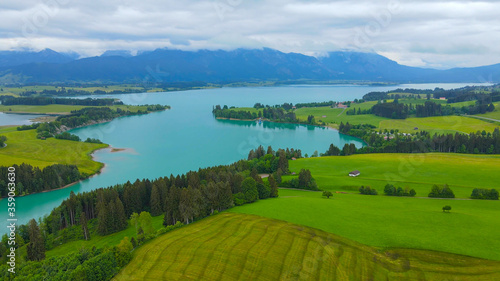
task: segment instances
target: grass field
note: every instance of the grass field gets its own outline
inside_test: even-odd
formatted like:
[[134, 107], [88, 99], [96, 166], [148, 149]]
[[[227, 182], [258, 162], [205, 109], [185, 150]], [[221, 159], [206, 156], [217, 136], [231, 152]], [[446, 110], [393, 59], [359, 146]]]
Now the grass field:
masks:
[[36, 139], [36, 130], [17, 131], [15, 127], [0, 128], [0, 135], [7, 136], [7, 147], [0, 148], [0, 162], [2, 166], [8, 166], [14, 164], [18, 164], [27, 163], [41, 168], [55, 164], [72, 164], [77, 165], [80, 171], [89, 174], [93, 174], [100, 170], [103, 164], [92, 160], [90, 154], [94, 150], [109, 146], [106, 144], [97, 144], [64, 140], [60, 140], [53, 138], [49, 138], [45, 140]]
[[[315, 120], [318, 122], [324, 122], [328, 124], [333, 127], [337, 127], [341, 122], [345, 123], [349, 122], [351, 124], [370, 124], [378, 127], [380, 122], [388, 119], [371, 114], [357, 115], [347, 115], [343, 109], [326, 107], [315, 107], [313, 108], [300, 108], [295, 111], [297, 118], [303, 121], [306, 121], [308, 116], [311, 115], [315, 116]], [[353, 108], [357, 108], [355, 105]]]
[[[323, 198], [319, 192], [279, 189], [280, 198], [269, 200], [261, 200], [255, 203], [232, 208], [230, 212], [259, 215], [317, 228], [371, 246], [386, 248], [402, 248], [440, 251], [500, 261], [500, 242], [498, 238], [500, 234], [500, 201], [434, 199], [362, 195], [356, 194], [335, 194], [329, 199]], [[443, 213], [441, 208], [446, 205], [450, 205], [452, 209], [450, 213]]]
[[[468, 198], [474, 188], [496, 188], [500, 191], [500, 155], [479, 155], [444, 153], [428, 153], [426, 154], [363, 154], [347, 156], [337, 156], [313, 158], [304, 158], [289, 162], [290, 170], [297, 173], [303, 168], [309, 169], [321, 189], [336, 191], [352, 191], [356, 192], [361, 185], [370, 186], [378, 190], [379, 194], [383, 193], [384, 186], [388, 183], [403, 187], [407, 186], [416, 190], [418, 196], [427, 196], [433, 184], [448, 184], [458, 198]], [[348, 172], [358, 169], [362, 174], [357, 177], [349, 177]]]
[[499, 124], [493, 124], [482, 120], [460, 116], [440, 116], [438, 117], [414, 118], [408, 118], [403, 120], [395, 119], [389, 119], [381, 121], [379, 127], [381, 129], [399, 129], [400, 132], [411, 133], [415, 132], [414, 128], [417, 127], [419, 131], [424, 130], [428, 131], [432, 134], [437, 133], [441, 134], [444, 133], [470, 133], [484, 130], [491, 133]]
[[[0, 112], [20, 113], [41, 114], [57, 114], [59, 115], [64, 114], [68, 114], [72, 111], [81, 109], [90, 106], [66, 105], [44, 105], [40, 106], [22, 105], [18, 105], [8, 106], [0, 105]], [[108, 107], [114, 110], [120, 108], [123, 110], [128, 110], [132, 112], [136, 112], [140, 110], [144, 111], [147, 110], [147, 106], [142, 106], [120, 105], [116, 105], [112, 106], [101, 106], [104, 107]]]
[[[134, 251], [132, 261], [112, 280], [492, 280], [500, 278], [500, 263], [468, 257], [428, 251], [398, 249], [382, 250], [360, 244], [320, 230], [276, 220], [256, 216], [230, 213], [223, 213], [202, 220], [191, 225], [160, 236]], [[273, 199], [264, 201], [278, 201]]]
[[[496, 109], [492, 112], [489, 112], [485, 114], [477, 114], [477, 116], [490, 118], [493, 119], [500, 120], [500, 102], [497, 102], [493, 103]], [[498, 126], [498, 123], [497, 124]]]

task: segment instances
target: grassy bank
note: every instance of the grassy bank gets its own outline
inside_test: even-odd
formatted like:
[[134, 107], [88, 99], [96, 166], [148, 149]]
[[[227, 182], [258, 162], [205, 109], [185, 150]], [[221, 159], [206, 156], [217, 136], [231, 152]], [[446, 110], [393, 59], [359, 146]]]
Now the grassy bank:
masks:
[[15, 127], [0, 128], [0, 135], [7, 136], [7, 147], [0, 148], [0, 163], [5, 166], [9, 165], [27, 163], [41, 168], [55, 164], [66, 164], [77, 165], [81, 173], [93, 174], [97, 172], [102, 168], [103, 164], [92, 160], [91, 153], [98, 149], [107, 147], [107, 144], [99, 144], [61, 140], [53, 138], [42, 140], [36, 138], [36, 130], [17, 131]]
[[[154, 239], [135, 251], [133, 259], [113, 280], [289, 280], [441, 280], [449, 279], [458, 280], [482, 280], [500, 278], [500, 263], [467, 257], [428, 251], [396, 249], [386, 251], [366, 246], [320, 230], [276, 220], [249, 215], [222, 213]], [[273, 199], [265, 201], [277, 201]]]

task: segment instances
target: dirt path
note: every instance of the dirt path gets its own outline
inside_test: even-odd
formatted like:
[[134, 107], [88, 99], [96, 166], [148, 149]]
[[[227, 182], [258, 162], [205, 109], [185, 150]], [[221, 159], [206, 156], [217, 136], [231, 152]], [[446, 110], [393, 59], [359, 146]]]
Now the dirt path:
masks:
[[500, 123], [500, 120], [490, 118], [484, 117], [473, 115], [463, 115], [461, 116], [473, 118], [483, 119], [496, 122]]

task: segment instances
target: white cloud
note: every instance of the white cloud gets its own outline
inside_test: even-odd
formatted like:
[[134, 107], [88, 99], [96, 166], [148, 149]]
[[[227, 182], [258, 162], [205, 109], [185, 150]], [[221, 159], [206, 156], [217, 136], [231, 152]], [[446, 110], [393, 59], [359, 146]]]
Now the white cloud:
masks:
[[165, 47], [193, 50], [203, 48], [222, 49], [270, 47], [287, 52], [300, 52], [306, 54], [317, 54], [348, 48], [378, 52], [407, 65], [431, 67], [474, 66], [500, 62], [500, 28], [500, 18], [496, 15], [500, 8], [500, 3], [493, 1], [406, 1], [398, 0], [376, 1], [320, 1], [281, 0], [271, 1], [227, 0], [199, 1], [145, 0], [140, 1], [124, 0], [97, 1], [55, 0], [40, 1], [29, 0], [0, 4], [0, 49], [14, 49], [24, 47], [36, 49], [51, 48], [58, 51], [76, 51], [85, 56], [97, 55], [108, 49], [128, 49], [132, 51]]

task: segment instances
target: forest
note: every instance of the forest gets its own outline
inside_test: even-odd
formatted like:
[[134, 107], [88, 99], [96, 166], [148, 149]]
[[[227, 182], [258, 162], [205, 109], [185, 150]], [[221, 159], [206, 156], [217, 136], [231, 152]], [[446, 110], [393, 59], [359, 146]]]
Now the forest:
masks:
[[294, 112], [288, 111], [282, 107], [272, 107], [268, 106], [258, 107], [263, 109], [257, 113], [243, 110], [237, 110], [227, 107], [226, 105], [222, 107], [220, 105], [216, 105], [212, 112], [216, 118], [222, 118], [247, 119], [251, 119], [264, 118], [273, 121], [277, 122], [300, 123]]
[[484, 103], [490, 103], [500, 100], [500, 84], [489, 86], [467, 86], [462, 88], [446, 90], [439, 88], [435, 88], [434, 90], [424, 89], [402, 89], [400, 88], [384, 92], [372, 92], [368, 93], [363, 96], [363, 101], [373, 101], [384, 100], [394, 98], [396, 94], [401, 93], [414, 95], [420, 99], [420, 95], [426, 95], [428, 99], [432, 96], [434, 99], [444, 98], [448, 99], [448, 103], [452, 103], [475, 100], [484, 100]]
[[[46, 167], [42, 169], [24, 163], [20, 165], [11, 165], [15, 168], [16, 174], [16, 196], [25, 195], [37, 192], [46, 191], [62, 187], [69, 184], [88, 177], [89, 175], [81, 174], [75, 165], [69, 165], [57, 164]], [[7, 182], [9, 182], [7, 177], [8, 173], [7, 171], [9, 167], [4, 166], [0, 166], [0, 196], [4, 197], [7, 196], [8, 190]]]
[[[454, 133], [456, 134], [436, 134], [432, 135], [425, 131], [418, 132], [414, 135], [403, 135], [393, 131], [394, 136], [390, 138], [391, 132], [377, 132], [369, 130], [374, 126], [368, 125], [352, 125], [348, 123], [345, 124], [341, 123], [338, 130], [342, 133], [361, 138], [370, 145], [359, 149], [354, 148], [354, 153], [362, 154], [363, 153], [416, 153], [439, 152], [461, 153], [474, 154], [500, 154], [500, 131], [498, 127], [491, 133], [484, 131], [467, 134]], [[338, 153], [345, 156], [345, 146], [343, 150], [331, 147], [325, 154], [334, 153]]]

